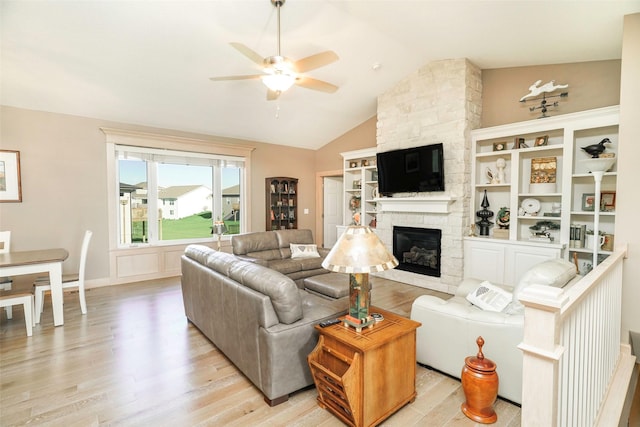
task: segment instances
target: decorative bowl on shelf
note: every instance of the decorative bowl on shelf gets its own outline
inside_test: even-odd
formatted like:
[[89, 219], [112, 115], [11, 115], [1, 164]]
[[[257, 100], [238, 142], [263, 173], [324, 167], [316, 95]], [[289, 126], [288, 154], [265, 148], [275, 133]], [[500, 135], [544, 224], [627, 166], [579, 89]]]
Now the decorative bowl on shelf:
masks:
[[592, 158], [579, 160], [586, 168], [590, 172], [605, 172], [609, 170], [614, 164], [616, 159], [615, 157], [611, 157], [607, 158]]

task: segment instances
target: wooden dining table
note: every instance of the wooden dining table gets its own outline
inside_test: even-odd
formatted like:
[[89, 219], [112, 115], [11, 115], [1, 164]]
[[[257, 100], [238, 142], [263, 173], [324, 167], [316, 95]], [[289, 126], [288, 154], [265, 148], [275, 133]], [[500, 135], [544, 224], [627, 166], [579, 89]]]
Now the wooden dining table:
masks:
[[54, 326], [64, 325], [63, 302], [62, 275], [62, 264], [68, 257], [68, 251], [62, 248], [49, 249], [22, 251], [11, 251], [7, 253], [0, 254], [0, 276], [11, 276], [42, 273], [48, 273], [51, 286]]

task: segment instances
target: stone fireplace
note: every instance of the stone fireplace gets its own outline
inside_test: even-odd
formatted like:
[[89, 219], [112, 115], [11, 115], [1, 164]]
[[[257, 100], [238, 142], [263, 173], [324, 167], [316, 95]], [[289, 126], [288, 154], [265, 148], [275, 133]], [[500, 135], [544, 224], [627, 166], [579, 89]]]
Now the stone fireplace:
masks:
[[393, 254], [399, 260], [399, 264], [396, 268], [402, 270], [435, 277], [440, 277], [441, 251], [441, 230], [426, 228], [409, 227], [393, 226]]
[[394, 227], [407, 227], [436, 230], [441, 233], [441, 255], [438, 275], [425, 275], [397, 268], [380, 274], [386, 278], [444, 292], [453, 293], [463, 276], [463, 241], [471, 224], [470, 209], [471, 150], [470, 131], [480, 127], [482, 82], [480, 69], [466, 59], [454, 59], [429, 63], [401, 81], [378, 98], [377, 147], [378, 152], [415, 147], [442, 142], [444, 147], [445, 191], [429, 193], [399, 193], [378, 203], [377, 233], [391, 252], [394, 245]]

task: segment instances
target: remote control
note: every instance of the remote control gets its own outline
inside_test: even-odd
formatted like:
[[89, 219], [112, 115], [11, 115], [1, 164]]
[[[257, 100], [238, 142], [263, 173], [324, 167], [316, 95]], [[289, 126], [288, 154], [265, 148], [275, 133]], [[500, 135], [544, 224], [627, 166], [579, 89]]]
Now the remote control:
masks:
[[330, 319], [332, 320], [327, 320], [319, 323], [319, 326], [323, 328], [329, 326], [340, 323], [341, 321], [338, 319]]

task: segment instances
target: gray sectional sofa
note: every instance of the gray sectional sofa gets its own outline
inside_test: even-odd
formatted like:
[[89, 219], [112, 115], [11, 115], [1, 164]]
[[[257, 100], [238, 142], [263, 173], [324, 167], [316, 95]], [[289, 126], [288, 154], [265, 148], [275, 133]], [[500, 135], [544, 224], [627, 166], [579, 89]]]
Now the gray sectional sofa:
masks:
[[338, 317], [347, 312], [348, 298], [327, 298], [304, 289], [304, 277], [328, 273], [318, 265], [323, 258], [304, 259], [300, 262], [286, 257], [290, 239], [300, 236], [306, 239], [304, 230], [287, 230], [295, 233], [268, 232], [234, 236], [233, 246], [238, 255], [220, 252], [201, 245], [189, 245], [182, 257], [182, 289], [185, 311], [188, 318], [264, 395], [265, 401], [272, 406], [287, 400], [290, 393], [313, 384], [306, 357], [314, 349], [318, 338], [314, 326], [321, 321]]
[[305, 278], [328, 273], [321, 265], [322, 261], [330, 251], [317, 247], [317, 251], [320, 256], [315, 258], [304, 258], [292, 259], [290, 245], [309, 245], [314, 244], [312, 232], [308, 229], [294, 229], [248, 233], [233, 236], [231, 242], [234, 255], [242, 259], [263, 265], [284, 274], [294, 280], [299, 288], [303, 288]]

